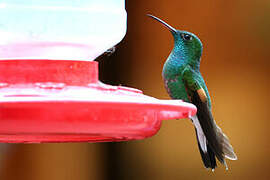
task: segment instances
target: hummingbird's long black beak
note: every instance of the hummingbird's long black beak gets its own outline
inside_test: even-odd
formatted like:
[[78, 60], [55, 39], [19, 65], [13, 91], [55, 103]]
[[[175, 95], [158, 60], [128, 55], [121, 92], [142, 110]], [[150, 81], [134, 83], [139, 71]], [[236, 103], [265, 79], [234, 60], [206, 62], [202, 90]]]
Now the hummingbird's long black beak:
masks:
[[170, 32], [174, 34], [175, 32], [176, 34], [177, 30], [165, 22], [158, 18], [150, 14], [148, 14], [146, 15], [154, 19], [155, 20], [156, 20], [161, 23], [170, 30]]

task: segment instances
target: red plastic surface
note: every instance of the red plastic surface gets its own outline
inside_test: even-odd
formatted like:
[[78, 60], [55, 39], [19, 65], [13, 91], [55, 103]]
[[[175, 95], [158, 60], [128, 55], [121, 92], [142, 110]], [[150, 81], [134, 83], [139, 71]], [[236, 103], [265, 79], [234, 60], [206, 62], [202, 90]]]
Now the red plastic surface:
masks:
[[184, 118], [196, 114], [196, 108], [194, 105], [180, 101], [170, 100], [161, 100], [145, 95], [139, 90], [127, 87], [106, 85], [98, 81], [98, 66], [97, 62], [80, 61], [50, 60], [0, 60], [0, 142], [17, 143], [61, 142], [90, 142], [113, 141], [122, 141], [134, 139], [141, 139], [152, 136], [157, 133], [160, 128], [162, 120]]

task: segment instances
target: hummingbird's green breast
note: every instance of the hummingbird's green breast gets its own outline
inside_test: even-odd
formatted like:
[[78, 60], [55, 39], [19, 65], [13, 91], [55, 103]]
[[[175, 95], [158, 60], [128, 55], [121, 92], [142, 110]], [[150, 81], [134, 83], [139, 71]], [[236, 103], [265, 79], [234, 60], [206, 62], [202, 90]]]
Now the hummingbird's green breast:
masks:
[[208, 90], [199, 69], [195, 69], [192, 74], [188, 75], [185, 76], [185, 81], [183, 78], [183, 73], [187, 66], [190, 66], [190, 61], [186, 60], [187, 59], [185, 56], [181, 56], [177, 58], [175, 56], [175, 52], [173, 51], [170, 55], [166, 61], [164, 65], [162, 74], [166, 90], [172, 99], [181, 99], [187, 102], [191, 102], [188, 94], [190, 94], [191, 89], [187, 88], [187, 86], [184, 82], [196, 83], [201, 87], [203, 88], [206, 94], [208, 102], [208, 105], [211, 109], [211, 102]]
[[181, 78], [178, 78], [174, 79], [167, 79], [169, 80], [164, 79], [165, 87], [168, 93], [172, 99], [181, 99], [187, 102], [189, 102], [189, 100], [184, 84], [182, 79]]
[[188, 94], [187, 93], [184, 82], [181, 76], [183, 69], [184, 71], [184, 66], [176, 61], [173, 61], [174, 57], [174, 56], [173, 52], [168, 58], [163, 67], [163, 71], [162, 74], [166, 90], [172, 99], [181, 99], [187, 102], [189, 102]]

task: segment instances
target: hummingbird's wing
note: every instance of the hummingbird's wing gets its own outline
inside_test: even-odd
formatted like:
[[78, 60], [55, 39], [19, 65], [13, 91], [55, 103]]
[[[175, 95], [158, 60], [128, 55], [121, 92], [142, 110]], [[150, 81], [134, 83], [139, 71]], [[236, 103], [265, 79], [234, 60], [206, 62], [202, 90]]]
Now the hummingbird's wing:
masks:
[[[222, 163], [226, 165], [224, 158], [231, 156], [233, 160], [236, 155], [235, 155], [226, 135], [223, 134], [221, 130], [216, 124], [213, 118], [212, 113], [210, 107], [210, 103], [208, 102], [208, 98], [202, 83], [201, 75], [193, 70], [189, 65], [183, 70], [182, 76], [186, 89], [188, 95], [191, 102], [197, 107], [197, 111], [196, 118], [192, 118], [193, 122], [197, 120], [207, 140], [207, 152], [203, 151], [202, 152], [203, 148], [199, 146], [200, 150], [203, 160], [207, 167], [211, 167], [215, 165], [215, 163], [213, 160], [213, 156], [216, 156], [218, 160]], [[197, 131], [200, 128], [196, 128]]]

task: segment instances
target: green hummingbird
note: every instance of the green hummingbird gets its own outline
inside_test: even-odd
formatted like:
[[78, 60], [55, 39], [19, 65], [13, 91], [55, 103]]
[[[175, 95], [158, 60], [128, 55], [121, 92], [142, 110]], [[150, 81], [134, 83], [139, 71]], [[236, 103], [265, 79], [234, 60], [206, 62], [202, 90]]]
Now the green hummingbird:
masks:
[[205, 167], [213, 170], [217, 167], [216, 158], [227, 167], [225, 160], [225, 158], [236, 161], [237, 157], [227, 137], [217, 125], [212, 115], [211, 108], [211, 102], [208, 90], [200, 71], [200, 63], [202, 52], [202, 44], [199, 38], [192, 33], [186, 31], [178, 30], [153, 15], [147, 14], [148, 16], [161, 23], [166, 27], [167, 27], [173, 36], [174, 40], [174, 47], [164, 65], [162, 75], [166, 89], [172, 99], [181, 99], [187, 102], [193, 103], [197, 108], [197, 115], [190, 117], [190, 118], [195, 127], [199, 150]]

